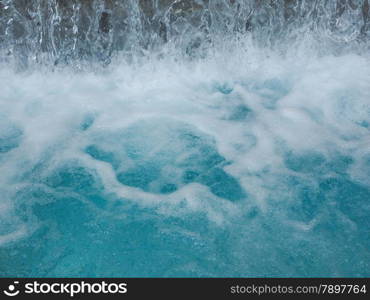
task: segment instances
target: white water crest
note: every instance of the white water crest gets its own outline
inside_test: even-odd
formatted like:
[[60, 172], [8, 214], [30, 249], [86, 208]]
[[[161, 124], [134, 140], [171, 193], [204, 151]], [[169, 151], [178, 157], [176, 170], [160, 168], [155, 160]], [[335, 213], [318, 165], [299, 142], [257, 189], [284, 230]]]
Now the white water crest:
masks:
[[368, 44], [368, 1], [265, 1], [189, 1], [181, 7], [181, 1], [93, 1], [87, 6], [81, 1], [73, 1], [65, 7], [56, 1], [31, 1], [23, 6], [17, 1], [1, 1], [1, 28], [0, 118], [0, 276], [276, 276], [369, 276], [370, 264], [370, 60]]

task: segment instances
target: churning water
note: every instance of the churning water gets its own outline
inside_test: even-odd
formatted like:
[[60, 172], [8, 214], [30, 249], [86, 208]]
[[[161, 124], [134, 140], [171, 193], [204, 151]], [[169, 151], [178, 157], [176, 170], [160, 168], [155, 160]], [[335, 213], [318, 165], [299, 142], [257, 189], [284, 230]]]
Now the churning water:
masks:
[[0, 8], [0, 276], [149, 276], [162, 277], [185, 276], [370, 276], [370, 58], [369, 53], [370, 21], [368, 0], [265, 0], [148, 0], [34, 1], [1, 0]]

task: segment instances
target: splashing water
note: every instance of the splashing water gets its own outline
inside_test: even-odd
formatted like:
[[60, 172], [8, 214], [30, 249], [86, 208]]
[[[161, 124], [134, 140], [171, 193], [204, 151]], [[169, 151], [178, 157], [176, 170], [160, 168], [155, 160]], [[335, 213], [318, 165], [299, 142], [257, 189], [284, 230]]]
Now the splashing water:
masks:
[[157, 0], [139, 1], [42, 1], [4, 0], [0, 5], [0, 276], [143, 276], [165, 277], [180, 276], [198, 277], [207, 276], [370, 276], [370, 69], [369, 42], [370, 22], [368, 1], [297, 1], [244, 1], [240, 0], [188, 1]]

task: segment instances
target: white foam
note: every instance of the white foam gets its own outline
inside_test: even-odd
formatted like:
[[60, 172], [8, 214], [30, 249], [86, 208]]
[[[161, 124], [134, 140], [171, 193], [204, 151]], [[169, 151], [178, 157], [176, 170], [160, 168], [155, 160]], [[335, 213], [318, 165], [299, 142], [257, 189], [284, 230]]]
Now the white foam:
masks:
[[[131, 65], [123, 64], [113, 67], [102, 74], [81, 73], [75, 74], [67, 69], [53, 72], [36, 71], [26, 74], [15, 73], [4, 66], [0, 72], [0, 109], [23, 133], [23, 139], [19, 147], [3, 155], [0, 167], [2, 176], [0, 189], [11, 191], [13, 178], [29, 170], [33, 166], [51, 156], [50, 169], [58, 162], [68, 159], [76, 159], [96, 170], [107, 190], [122, 198], [137, 201], [142, 205], [158, 206], [158, 211], [165, 213], [175, 213], [179, 203], [185, 199], [187, 209], [206, 211], [209, 217], [218, 223], [238, 206], [246, 209], [251, 205], [257, 205], [263, 212], [273, 208], [268, 199], [272, 192], [265, 183], [276, 174], [289, 172], [283, 164], [282, 148], [296, 151], [317, 150], [323, 153], [334, 151], [353, 157], [357, 162], [369, 153], [369, 129], [359, 125], [362, 121], [370, 121], [370, 63], [368, 58], [356, 55], [321, 57], [305, 56], [301, 53], [284, 58], [272, 53], [265, 57], [251, 47], [249, 51], [235, 49], [235, 55], [209, 58], [199, 61], [174, 64], [172, 59], [154, 60], [142, 65]], [[124, 128], [140, 120], [154, 117], [169, 118], [193, 125], [201, 132], [214, 138], [218, 151], [231, 164], [224, 169], [231, 175], [238, 179], [250, 196], [241, 203], [232, 204], [211, 194], [207, 188], [198, 184], [187, 185], [170, 195], [156, 195], [123, 185], [117, 181], [111, 166], [106, 163], [96, 161], [82, 151], [94, 138], [94, 132]], [[287, 91], [276, 101], [274, 109], [264, 106], [265, 98], [279, 93], [265, 85], [263, 93], [253, 88], [256, 84], [264, 85], [269, 80], [279, 80]], [[225, 118], [233, 106], [245, 104], [254, 113], [250, 120], [239, 121]], [[80, 124], [88, 114], [97, 116], [90, 130], [81, 131]], [[232, 93], [224, 95], [214, 84], [226, 84], [233, 88]], [[348, 90], [351, 94], [345, 107], [340, 108]], [[4, 236], [0, 242], [11, 240], [10, 236]], [[13, 238], [22, 235], [22, 230], [13, 234]], [[251, 143], [250, 137], [254, 138], [255, 144]]]

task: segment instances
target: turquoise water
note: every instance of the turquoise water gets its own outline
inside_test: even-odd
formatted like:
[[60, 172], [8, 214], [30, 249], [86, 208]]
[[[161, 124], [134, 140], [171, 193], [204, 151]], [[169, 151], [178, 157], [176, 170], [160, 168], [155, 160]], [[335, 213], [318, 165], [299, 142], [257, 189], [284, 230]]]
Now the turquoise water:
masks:
[[368, 1], [250, 0], [177, 0], [116, 1], [106, 0], [82, 1], [26, 1], [0, 0], [0, 276], [49, 277], [313, 277], [370, 277], [370, 21]]
[[[0, 276], [150, 276], [160, 277], [187, 276], [191, 277], [218, 276], [370, 276], [370, 176], [369, 127], [362, 125], [370, 120], [369, 87], [365, 82], [369, 77], [368, 61], [359, 56], [317, 58], [304, 67], [285, 59], [266, 58], [266, 65], [259, 65], [257, 69], [235, 69], [234, 65], [220, 65], [215, 61], [178, 66], [175, 70], [163, 61], [155, 64], [150, 72], [122, 65], [107, 76], [79, 74], [66, 78], [63, 73], [31, 74], [25, 75], [2, 71], [1, 80], [3, 84], [0, 146], [1, 192]], [[350, 79], [347, 75], [355, 65], [357, 71]]]

